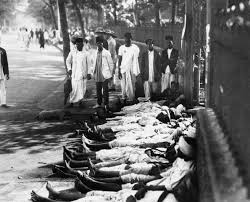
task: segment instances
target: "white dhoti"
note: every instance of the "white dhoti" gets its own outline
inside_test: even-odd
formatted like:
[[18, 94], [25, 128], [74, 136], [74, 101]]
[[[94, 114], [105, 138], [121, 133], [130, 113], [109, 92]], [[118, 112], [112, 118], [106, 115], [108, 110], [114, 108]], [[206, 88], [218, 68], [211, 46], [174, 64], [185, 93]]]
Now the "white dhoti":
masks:
[[153, 93], [157, 93], [158, 91], [158, 86], [159, 86], [158, 82], [153, 82], [145, 81], [144, 84], [144, 91], [145, 97], [146, 99], [150, 99], [152, 94]]
[[6, 86], [5, 81], [6, 83], [5, 77], [4, 79], [0, 79], [0, 105], [5, 105], [6, 103]]
[[70, 94], [70, 103], [75, 103], [83, 100], [84, 96], [86, 92], [87, 79], [76, 80], [72, 79], [72, 90]]
[[165, 89], [170, 88], [172, 80], [173, 81], [175, 81], [175, 75], [170, 73], [171, 72], [163, 74], [162, 73], [161, 87], [161, 91], [162, 93]]
[[129, 71], [124, 73], [123, 72], [121, 81], [122, 97], [124, 100], [126, 97], [128, 101], [133, 101], [135, 97], [135, 86], [136, 78], [134, 74]]

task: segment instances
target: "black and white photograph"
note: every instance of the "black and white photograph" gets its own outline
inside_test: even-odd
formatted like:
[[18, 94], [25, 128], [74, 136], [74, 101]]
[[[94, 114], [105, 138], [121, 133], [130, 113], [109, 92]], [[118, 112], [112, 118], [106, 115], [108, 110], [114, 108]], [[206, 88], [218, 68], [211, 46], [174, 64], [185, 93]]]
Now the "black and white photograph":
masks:
[[0, 202], [245, 202], [250, 201], [250, 18], [250, 0], [0, 0]]

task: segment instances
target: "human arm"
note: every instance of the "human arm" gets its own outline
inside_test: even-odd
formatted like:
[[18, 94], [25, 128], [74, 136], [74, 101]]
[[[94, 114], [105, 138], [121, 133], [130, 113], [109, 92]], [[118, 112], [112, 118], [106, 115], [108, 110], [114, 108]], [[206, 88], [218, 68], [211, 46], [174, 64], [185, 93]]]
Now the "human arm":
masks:
[[120, 46], [118, 52], [118, 78], [121, 79], [122, 79], [121, 69], [122, 57], [122, 46]]
[[107, 53], [107, 58], [106, 56], [109, 67], [111, 75], [113, 76], [112, 72], [113, 73], [114, 64], [110, 53], [108, 51]]
[[66, 68], [67, 66], [66, 70], [69, 75], [73, 74], [72, 73], [72, 68], [73, 56], [71, 51], [68, 55], [67, 59], [66, 60]]

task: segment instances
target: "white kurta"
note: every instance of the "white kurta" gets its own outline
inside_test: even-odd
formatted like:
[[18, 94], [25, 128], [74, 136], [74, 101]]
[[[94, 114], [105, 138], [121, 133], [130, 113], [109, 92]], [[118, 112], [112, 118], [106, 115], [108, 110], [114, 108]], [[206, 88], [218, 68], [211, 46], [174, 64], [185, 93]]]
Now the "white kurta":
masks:
[[70, 94], [70, 103], [75, 103], [83, 100], [86, 90], [87, 78], [86, 78], [88, 70], [88, 56], [86, 52], [85, 51], [81, 51], [73, 50], [69, 53], [67, 60], [66, 61], [68, 70], [72, 70], [71, 80], [72, 84], [72, 90]]
[[[5, 76], [3, 72], [3, 68], [1, 62], [0, 65], [0, 105], [2, 105], [6, 104], [6, 83], [5, 85], [6, 80]], [[0, 62], [1, 60], [1, 54], [0, 56]]]
[[135, 88], [136, 76], [139, 75], [140, 71], [139, 68], [139, 64], [138, 60], [140, 49], [139, 51], [139, 47], [133, 44], [129, 47], [125, 47], [127, 46], [123, 45], [119, 48], [118, 55], [121, 56], [122, 56], [122, 60], [120, 68], [121, 68], [122, 78], [121, 83], [122, 93], [122, 97], [124, 98], [128, 98], [129, 101], [133, 101], [135, 96]]

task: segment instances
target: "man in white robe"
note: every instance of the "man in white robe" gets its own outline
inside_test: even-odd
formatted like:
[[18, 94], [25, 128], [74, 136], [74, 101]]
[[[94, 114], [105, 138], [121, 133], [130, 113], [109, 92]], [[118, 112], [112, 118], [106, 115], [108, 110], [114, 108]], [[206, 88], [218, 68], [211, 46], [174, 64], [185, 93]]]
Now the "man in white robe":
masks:
[[87, 52], [86, 51], [82, 51], [83, 47], [83, 39], [78, 37], [75, 41], [75, 47], [69, 54], [66, 60], [67, 69], [69, 74], [71, 76], [72, 90], [70, 94], [70, 106], [73, 106], [73, 104], [79, 102], [80, 106], [81, 105], [86, 91], [87, 78], [89, 61]]
[[138, 59], [140, 50], [139, 51], [139, 47], [134, 44], [131, 43], [132, 37], [131, 33], [125, 33], [124, 38], [125, 36], [125, 45], [120, 46], [118, 53], [119, 59], [118, 69], [119, 71], [119, 79], [121, 79], [122, 97], [125, 101], [133, 102], [135, 98], [135, 88], [136, 76], [138, 76], [140, 72]]
[[6, 80], [9, 80], [9, 72], [7, 56], [5, 49], [4, 50], [1, 46], [0, 48], [0, 106], [6, 108], [8, 107], [6, 103]]

